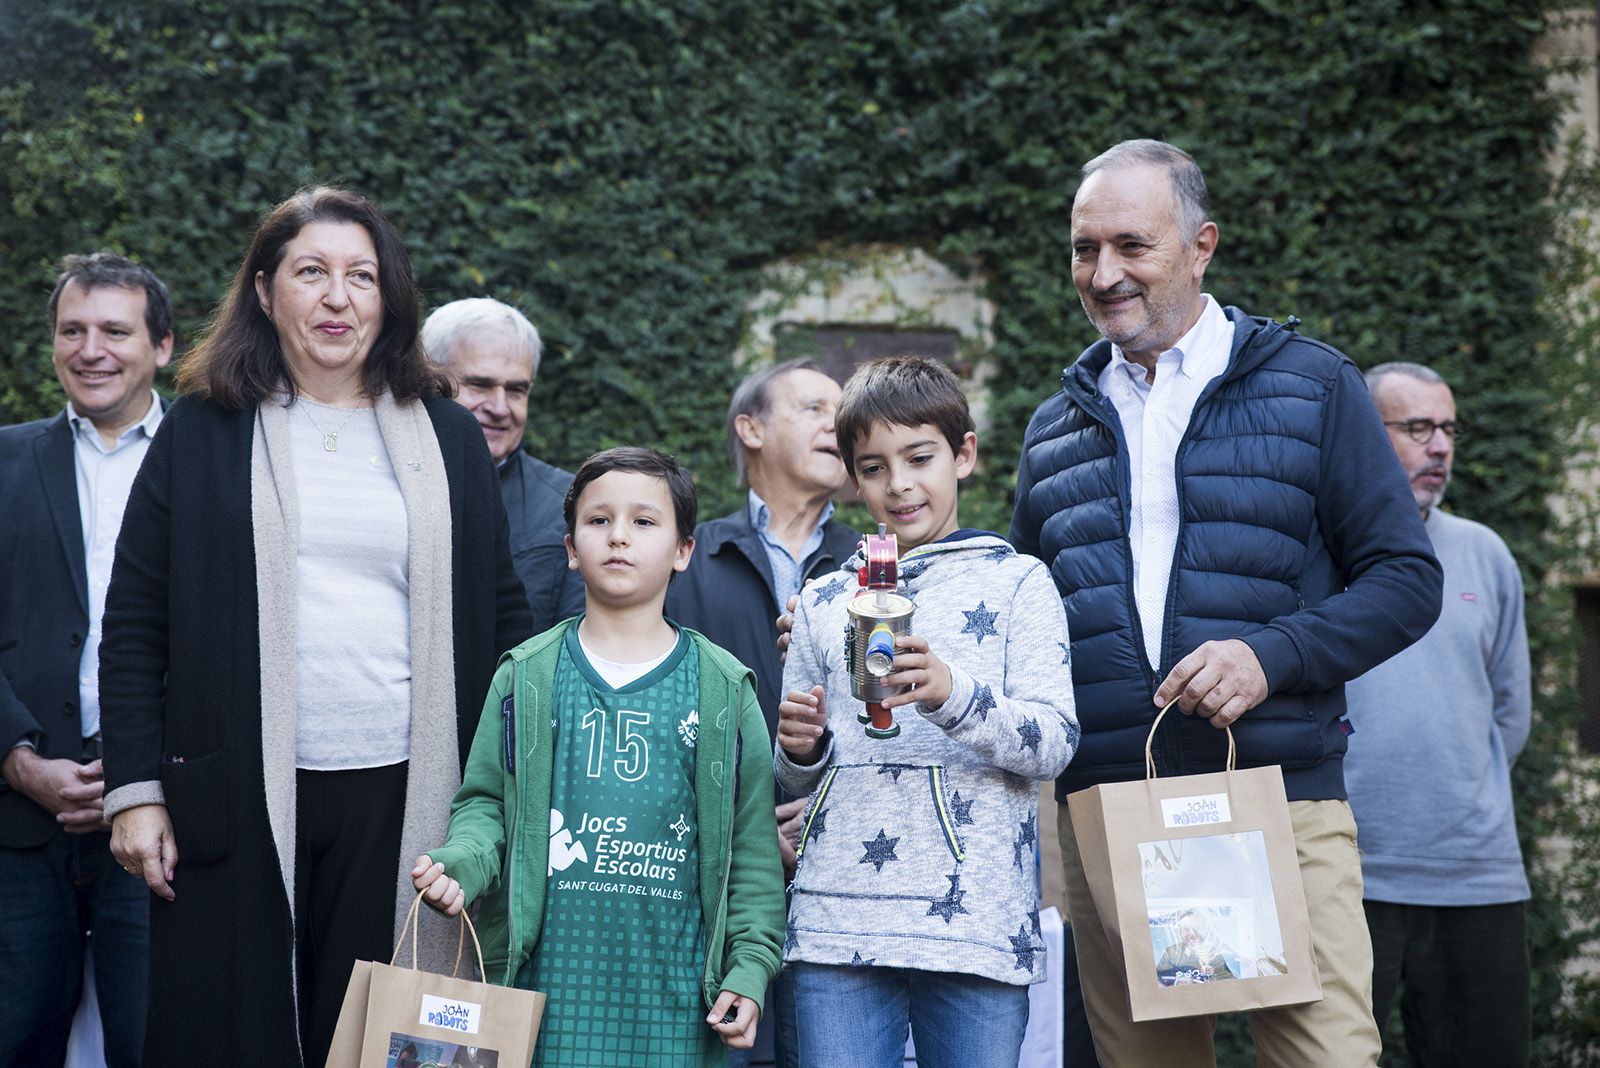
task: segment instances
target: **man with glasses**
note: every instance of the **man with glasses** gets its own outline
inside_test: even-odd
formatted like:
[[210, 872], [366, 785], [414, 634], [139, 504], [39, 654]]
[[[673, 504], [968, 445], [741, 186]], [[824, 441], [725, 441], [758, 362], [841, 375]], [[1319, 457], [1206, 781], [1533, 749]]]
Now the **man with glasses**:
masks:
[[1437, 623], [1414, 645], [1345, 686], [1352, 732], [1345, 764], [1349, 800], [1357, 821], [1364, 882], [1364, 904], [1374, 952], [1373, 1004], [1376, 1021], [1383, 1028], [1398, 990], [1404, 1035], [1411, 1063], [1526, 1065], [1530, 1057], [1529, 963], [1524, 910], [1529, 894], [1514, 821], [1510, 771], [1530, 732], [1530, 673], [1520, 571], [1499, 535], [1479, 523], [1440, 511], [1460, 431], [1451, 389], [1435, 371], [1413, 363], [1385, 363], [1366, 372], [1366, 382], [1406, 474], [1444, 574], [1443, 608]]

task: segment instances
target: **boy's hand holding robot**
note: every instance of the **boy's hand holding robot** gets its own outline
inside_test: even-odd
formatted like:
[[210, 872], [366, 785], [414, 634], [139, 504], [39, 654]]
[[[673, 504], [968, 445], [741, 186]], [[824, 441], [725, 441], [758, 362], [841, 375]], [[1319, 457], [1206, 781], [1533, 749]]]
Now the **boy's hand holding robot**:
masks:
[[[849, 606], [850, 626], [846, 636], [846, 655], [854, 695], [864, 702], [865, 710], [859, 717], [870, 737], [886, 739], [899, 734], [891, 709], [919, 701], [930, 707], [939, 707], [950, 696], [952, 681], [949, 667], [930, 650], [926, 640], [910, 633], [913, 606], [909, 599], [892, 592], [897, 583], [897, 541], [880, 523], [878, 535], [866, 537], [867, 565], [861, 569], [860, 583], [864, 590]], [[814, 764], [820, 758], [828, 719], [824, 689], [818, 684], [808, 692], [791, 691], [779, 707], [778, 742], [796, 764]], [[779, 622], [787, 639], [787, 616]]]

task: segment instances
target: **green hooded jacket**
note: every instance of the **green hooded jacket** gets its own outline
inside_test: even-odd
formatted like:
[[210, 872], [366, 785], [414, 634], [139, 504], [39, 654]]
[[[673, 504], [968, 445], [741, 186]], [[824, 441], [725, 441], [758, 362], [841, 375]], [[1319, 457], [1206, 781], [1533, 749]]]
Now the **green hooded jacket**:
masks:
[[[552, 693], [556, 667], [566, 630], [576, 622], [569, 620], [517, 646], [502, 656], [488, 693], [460, 787], [453, 801], [447, 843], [429, 853], [463, 888], [468, 903], [482, 900], [477, 920], [488, 981], [508, 986], [533, 952], [542, 929], [547, 887], [552, 773]], [[701, 989], [708, 1008], [724, 988], [762, 1004], [766, 986], [779, 969], [786, 916], [772, 796], [772, 746], [754, 693], [752, 672], [696, 631], [682, 628], [695, 644], [700, 660], [700, 719], [695, 776], [700, 852], [700, 898], [708, 940]]]

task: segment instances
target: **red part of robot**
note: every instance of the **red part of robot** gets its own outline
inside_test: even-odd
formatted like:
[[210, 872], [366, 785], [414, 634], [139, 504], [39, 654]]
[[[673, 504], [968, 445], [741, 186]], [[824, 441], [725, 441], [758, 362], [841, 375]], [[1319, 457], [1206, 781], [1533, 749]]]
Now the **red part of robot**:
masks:
[[868, 716], [869, 725], [874, 729], [881, 732], [888, 732], [894, 727], [894, 723], [892, 711], [887, 709], [879, 702], [867, 702], [865, 706]]

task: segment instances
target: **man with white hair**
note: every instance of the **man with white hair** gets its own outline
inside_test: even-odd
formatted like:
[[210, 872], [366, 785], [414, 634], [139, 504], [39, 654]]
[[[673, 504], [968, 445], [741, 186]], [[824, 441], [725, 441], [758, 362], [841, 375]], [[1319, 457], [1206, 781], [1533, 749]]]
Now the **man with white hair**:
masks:
[[474, 414], [484, 433], [491, 455], [498, 466], [514, 564], [525, 586], [536, 634], [584, 610], [582, 577], [567, 567], [562, 499], [574, 476], [527, 453], [523, 448], [530, 390], [538, 369], [543, 346], [537, 330], [518, 309], [488, 297], [456, 300], [436, 309], [423, 324], [421, 335], [427, 354], [450, 375], [458, 390], [456, 400]]
[[[1240, 767], [1281, 766], [1323, 996], [1319, 1002], [1251, 1012], [1258, 1065], [1375, 1065], [1381, 1044], [1371, 1017], [1371, 948], [1364, 921], [1355, 823], [1344, 797], [1345, 683], [1416, 641], [1439, 616], [1441, 574], [1400, 469], [1356, 367], [1343, 354], [1284, 325], [1223, 305], [1204, 290], [1204, 276], [1220, 244], [1201, 169], [1190, 154], [1162, 141], [1122, 142], [1086, 164], [1071, 213], [1072, 275], [1085, 313], [1102, 338], [1067, 368], [1028, 426], [1019, 463], [1011, 540], [1017, 550], [1047, 561], [1067, 609], [1082, 746], [1056, 785], [1057, 801], [1093, 785], [1146, 778], [1146, 752], [1163, 777], [1221, 771], [1228, 759], [1230, 728]], [[1193, 1068], [1213, 1062], [1212, 1017], [1131, 1021], [1121, 959], [1098, 923], [1070, 819], [1060, 819], [1059, 831], [1085, 1010], [1102, 1064]], [[1155, 722], [1159, 710], [1175, 700], [1182, 714]]]
[[1530, 968], [1524, 904], [1530, 895], [1515, 827], [1510, 770], [1530, 734], [1531, 684], [1521, 574], [1502, 538], [1482, 524], [1440, 510], [1460, 432], [1452, 391], [1440, 374], [1416, 363], [1384, 363], [1364, 375], [1444, 571], [1445, 592], [1440, 620], [1416, 643], [1345, 686], [1352, 731], [1345, 763], [1347, 787], [1361, 845], [1364, 907], [1374, 953], [1373, 1002], [1376, 1024], [1384, 1028], [1397, 992], [1411, 1064], [1527, 1065], [1530, 1053]]

